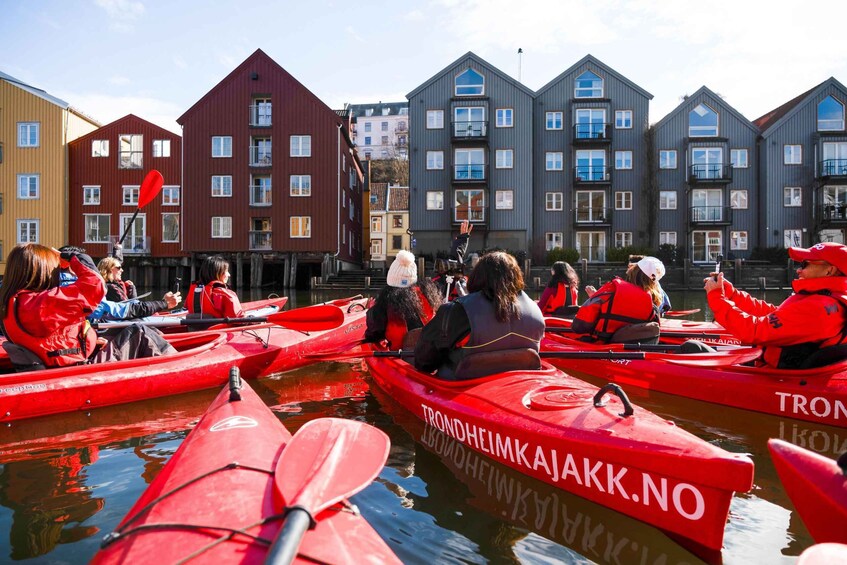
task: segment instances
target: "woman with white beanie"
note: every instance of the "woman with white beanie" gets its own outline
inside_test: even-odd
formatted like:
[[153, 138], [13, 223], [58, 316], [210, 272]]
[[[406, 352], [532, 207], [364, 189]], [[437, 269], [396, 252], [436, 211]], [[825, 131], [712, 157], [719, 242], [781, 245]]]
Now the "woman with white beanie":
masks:
[[377, 343], [386, 339], [389, 349], [396, 350], [402, 346], [403, 339], [409, 330], [420, 328], [432, 318], [434, 312], [442, 302], [436, 285], [427, 279], [418, 280], [414, 254], [402, 249], [397, 255], [389, 269], [386, 281], [388, 285], [382, 289], [367, 314], [367, 326], [364, 342]]

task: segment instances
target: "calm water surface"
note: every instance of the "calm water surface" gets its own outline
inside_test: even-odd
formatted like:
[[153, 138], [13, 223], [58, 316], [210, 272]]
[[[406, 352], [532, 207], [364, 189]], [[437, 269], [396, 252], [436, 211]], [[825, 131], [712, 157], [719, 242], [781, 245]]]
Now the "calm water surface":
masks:
[[[722, 554], [695, 555], [656, 529], [527, 477], [494, 462], [426, 426], [371, 386], [360, 362], [320, 364], [250, 383], [292, 432], [311, 419], [328, 416], [352, 418], [371, 423], [389, 434], [392, 444], [388, 462], [376, 481], [353, 499], [365, 516], [405, 563], [572, 563], [587, 562], [652, 565], [710, 562], [741, 563], [790, 563], [813, 542], [781, 487], [766, 448], [767, 439], [775, 436], [835, 458], [847, 448], [847, 430], [758, 414], [635, 389], [627, 391], [634, 402], [676, 422], [680, 427], [730, 451], [750, 454], [756, 465], [754, 490], [734, 497]], [[111, 531], [169, 459], [218, 391], [210, 390], [170, 398], [13, 423], [0, 429], [0, 562], [85, 563], [96, 553], [101, 537]], [[689, 319], [709, 319], [701, 293], [671, 294], [674, 309], [703, 309]], [[297, 307], [339, 296], [305, 292], [290, 298]], [[768, 293], [767, 299], [778, 303], [786, 293]], [[244, 300], [265, 297], [244, 292]]]

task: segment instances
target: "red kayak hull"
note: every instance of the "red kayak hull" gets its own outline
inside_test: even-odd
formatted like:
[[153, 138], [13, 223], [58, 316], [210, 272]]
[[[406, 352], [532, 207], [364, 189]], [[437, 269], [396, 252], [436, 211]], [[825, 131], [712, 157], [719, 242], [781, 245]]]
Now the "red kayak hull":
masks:
[[[847, 361], [819, 368], [796, 370], [780, 370], [742, 365], [732, 365], [721, 367], [699, 367], [694, 364], [681, 365], [671, 361], [654, 360], [564, 359], [553, 358], [549, 361], [560, 368], [582, 372], [626, 386], [632, 386], [734, 407], [840, 427], [847, 427]], [[542, 344], [542, 351], [569, 351], [591, 349], [590, 345], [553, 334], [546, 334]], [[695, 358], [690, 355], [679, 355], [682, 360]]]
[[0, 422], [137, 401], [221, 386], [225, 382], [228, 368], [237, 366], [244, 378], [255, 378], [293, 369], [314, 362], [309, 356], [321, 351], [341, 349], [361, 340], [366, 326], [364, 305], [357, 302], [342, 308], [346, 318], [340, 327], [331, 330], [308, 332], [290, 330], [270, 323], [211, 332], [191, 332], [167, 337], [180, 352], [175, 355], [0, 375]]
[[649, 412], [637, 408], [634, 417], [621, 417], [622, 404], [614, 397], [604, 408], [593, 407], [592, 398], [598, 389], [547, 365], [540, 371], [516, 371], [466, 382], [446, 382], [415, 371], [410, 365], [396, 358], [372, 357], [367, 360], [373, 379], [386, 393], [420, 419], [471, 448], [525, 474], [691, 540], [709, 549], [720, 549], [733, 491], [748, 491], [752, 484], [753, 464], [747, 457], [728, 453], [701, 440]]
[[[281, 526], [280, 511], [274, 504], [274, 471], [277, 459], [292, 437], [279, 420], [245, 382], [240, 401], [230, 401], [228, 386], [223, 389], [194, 429], [116, 529], [117, 536], [96, 555], [92, 563], [173, 563], [187, 561], [194, 563], [261, 563], [266, 558], [269, 545], [256, 539], [273, 540]], [[391, 550], [361, 515], [335, 506], [316, 516], [316, 527], [307, 532], [299, 549], [297, 563], [400, 563]], [[233, 529], [246, 534], [228, 535]]]
[[[288, 301], [288, 297], [277, 297], [275, 298], [269, 298], [255, 301], [243, 302], [241, 304], [242, 310], [246, 312], [263, 309], [269, 307], [276, 307], [281, 310]], [[183, 318], [188, 314], [184, 307], [179, 309], [155, 313], [156, 317], [176, 317]]]
[[778, 439], [769, 439], [768, 445], [775, 467], [782, 483], [804, 523], [816, 542], [821, 543], [828, 542], [847, 543], [847, 477], [833, 460]]
[[[710, 345], [747, 345], [731, 334], [722, 326], [715, 322], [696, 321], [662, 318], [659, 323], [663, 342], [675, 344], [681, 343], [689, 339], [696, 339]], [[564, 318], [546, 317], [544, 322], [548, 328], [570, 328], [572, 320]]]

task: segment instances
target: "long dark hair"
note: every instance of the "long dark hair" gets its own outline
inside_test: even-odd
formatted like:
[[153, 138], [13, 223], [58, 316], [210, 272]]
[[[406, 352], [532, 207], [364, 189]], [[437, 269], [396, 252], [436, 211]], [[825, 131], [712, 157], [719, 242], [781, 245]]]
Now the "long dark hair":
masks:
[[206, 285], [216, 281], [222, 281], [224, 275], [229, 267], [228, 261], [222, 257], [218, 255], [207, 257], [202, 264], [199, 271], [198, 277], [201, 284]]
[[468, 292], [481, 292], [486, 298], [494, 303], [497, 320], [503, 322], [520, 317], [520, 310], [518, 306], [518, 297], [525, 286], [522, 272], [515, 258], [507, 253], [498, 251], [483, 255], [471, 273], [467, 283]]
[[569, 263], [562, 261], [557, 261], [552, 266], [553, 274], [547, 286], [550, 288], [554, 288], [560, 283], [564, 284], [566, 287], [578, 290], [579, 284], [579, 278], [576, 272]]
[[38, 244], [29, 243], [16, 245], [10, 252], [7, 258], [5, 274], [0, 289], [0, 319], [4, 318], [7, 314], [8, 303], [11, 297], [21, 290], [29, 290], [37, 292], [49, 289], [53, 283], [53, 274], [59, 267], [59, 255], [54, 249]]
[[[424, 309], [414, 285], [410, 287], [393, 287], [386, 285], [380, 292], [377, 300], [386, 305], [386, 309], [390, 310], [405, 320], [420, 319], [424, 317]], [[416, 284], [434, 312], [444, 302], [436, 284], [426, 279], [420, 279]]]
[[662, 294], [656, 281], [651, 277], [645, 274], [636, 263], [630, 263], [626, 272], [625, 280], [643, 289], [649, 294], [654, 305], [659, 306], [662, 304]]

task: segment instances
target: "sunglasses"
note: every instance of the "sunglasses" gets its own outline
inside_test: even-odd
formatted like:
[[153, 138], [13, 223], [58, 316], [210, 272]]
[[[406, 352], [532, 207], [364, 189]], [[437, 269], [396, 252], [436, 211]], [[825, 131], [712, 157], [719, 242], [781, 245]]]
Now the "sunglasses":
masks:
[[802, 269], [806, 269], [809, 265], [814, 264], [827, 264], [827, 262], [826, 261], [814, 260], [805, 260], [801, 262], [800, 261], [799, 267], [802, 271]]

